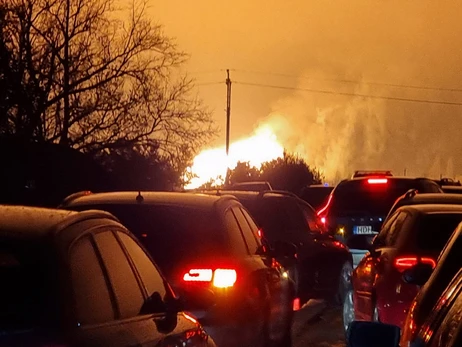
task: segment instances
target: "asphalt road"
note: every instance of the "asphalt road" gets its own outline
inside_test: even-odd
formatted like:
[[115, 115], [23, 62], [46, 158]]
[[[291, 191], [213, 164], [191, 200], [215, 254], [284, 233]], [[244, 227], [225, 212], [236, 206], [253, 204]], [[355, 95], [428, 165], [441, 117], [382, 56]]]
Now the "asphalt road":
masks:
[[341, 314], [341, 308], [335, 307], [327, 307], [323, 301], [319, 301], [311, 300], [299, 311], [296, 314], [292, 329], [293, 343], [293, 347], [346, 347], [344, 336]]

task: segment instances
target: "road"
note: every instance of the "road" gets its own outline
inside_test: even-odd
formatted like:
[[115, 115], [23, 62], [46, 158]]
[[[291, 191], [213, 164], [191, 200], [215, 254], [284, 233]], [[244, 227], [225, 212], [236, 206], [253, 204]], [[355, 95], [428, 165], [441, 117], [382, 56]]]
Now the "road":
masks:
[[300, 311], [296, 313], [292, 331], [293, 337], [293, 347], [346, 347], [343, 331], [341, 313], [341, 308], [336, 308], [326, 307], [323, 301], [310, 300]]

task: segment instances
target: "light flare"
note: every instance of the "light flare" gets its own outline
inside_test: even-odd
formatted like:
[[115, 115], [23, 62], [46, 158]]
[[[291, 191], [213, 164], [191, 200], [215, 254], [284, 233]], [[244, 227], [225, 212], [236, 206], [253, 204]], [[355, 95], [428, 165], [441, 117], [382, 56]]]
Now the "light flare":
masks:
[[264, 162], [270, 161], [278, 158], [282, 158], [284, 153], [284, 148], [278, 140], [272, 128], [269, 124], [264, 124], [257, 129], [252, 136], [237, 141], [230, 144], [229, 152], [229, 156], [226, 155], [226, 150], [224, 146], [217, 148], [204, 150], [194, 158], [192, 166], [187, 169], [187, 174], [193, 176], [189, 184], [184, 188], [189, 189], [197, 188], [211, 181], [218, 185], [223, 183], [226, 176], [227, 168], [234, 169], [238, 162], [248, 162], [251, 167], [260, 168]]

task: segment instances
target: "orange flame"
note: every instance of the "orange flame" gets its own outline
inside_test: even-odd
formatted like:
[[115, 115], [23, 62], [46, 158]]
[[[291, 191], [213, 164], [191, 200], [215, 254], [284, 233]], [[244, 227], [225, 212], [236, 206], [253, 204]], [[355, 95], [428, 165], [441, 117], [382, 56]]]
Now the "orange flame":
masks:
[[204, 150], [194, 158], [192, 166], [187, 169], [188, 174], [192, 174], [194, 176], [190, 183], [184, 188], [189, 189], [197, 188], [206, 183], [213, 181], [217, 184], [222, 184], [228, 168], [234, 169], [238, 162], [248, 162], [251, 167], [260, 168], [263, 163], [278, 158], [283, 157], [284, 148], [278, 141], [277, 137], [270, 125], [266, 124], [259, 127], [252, 136], [237, 141], [230, 144], [229, 155], [227, 158], [225, 147]]

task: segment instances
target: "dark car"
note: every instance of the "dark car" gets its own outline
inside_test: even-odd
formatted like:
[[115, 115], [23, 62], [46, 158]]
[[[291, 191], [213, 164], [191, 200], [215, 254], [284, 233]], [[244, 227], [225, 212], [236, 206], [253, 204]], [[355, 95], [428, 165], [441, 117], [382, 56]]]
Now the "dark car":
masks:
[[[353, 273], [352, 279], [354, 311], [355, 320], [378, 321], [402, 327], [410, 306], [420, 287], [414, 284], [407, 283], [403, 277], [404, 272], [418, 264], [428, 264], [433, 270], [437, 263], [438, 256], [450, 238], [453, 232], [462, 220], [462, 205], [414, 205], [400, 207], [383, 226], [382, 230], [374, 240], [370, 252], [361, 261]], [[350, 301], [345, 300], [345, 312], [352, 308]], [[345, 319], [345, 328], [351, 319]]]
[[256, 181], [254, 182], [242, 182], [231, 184], [225, 188], [231, 190], [248, 191], [262, 191], [271, 190], [273, 189], [269, 182], [263, 181]]
[[290, 274], [296, 285], [298, 296], [302, 303], [311, 298], [321, 298], [334, 299], [336, 303], [341, 303], [348, 287], [352, 268], [352, 258], [347, 249], [343, 244], [327, 233], [317, 217], [314, 209], [308, 204], [292, 193], [280, 191], [252, 192], [233, 191], [222, 191], [214, 192], [210, 190], [209, 194], [229, 194], [235, 196], [250, 212], [255, 219], [269, 245], [274, 245], [280, 242], [290, 242], [296, 246], [298, 259], [296, 264], [288, 262], [283, 259], [277, 259], [288, 268]]
[[356, 321], [351, 324], [347, 333], [347, 342], [349, 347], [403, 347], [407, 346], [416, 347], [458, 347], [462, 346], [462, 269], [459, 269], [449, 285], [445, 288], [443, 293], [437, 298], [436, 303], [429, 315], [423, 317], [423, 324], [416, 327], [416, 337], [414, 341], [409, 344], [400, 339], [401, 332], [399, 326], [375, 322]]
[[100, 211], [75, 212], [32, 207], [10, 206], [0, 206], [0, 269], [2, 282], [0, 288], [0, 346], [137, 346], [193, 346], [202, 347], [215, 345], [195, 319], [180, 312], [178, 300], [150, 258], [131, 233], [110, 214]]
[[396, 199], [411, 189], [416, 189], [422, 193], [442, 193], [440, 186], [430, 179], [403, 177], [378, 176], [376, 177], [362, 177], [345, 180], [339, 183], [331, 193], [325, 206], [319, 209], [317, 213], [330, 232], [349, 247], [353, 254], [354, 267], [356, 266], [365, 254], [373, 239], [379, 231], [384, 220]]
[[114, 192], [106, 193], [77, 195], [66, 200], [63, 205], [67, 208], [76, 210], [93, 209], [107, 210], [116, 216], [139, 237], [167, 278], [169, 282], [185, 303], [187, 309], [197, 317], [219, 346], [290, 346], [294, 288], [281, 265], [274, 260], [273, 255], [260, 241], [258, 229], [250, 215], [238, 200], [230, 196], [213, 196], [190, 193], [156, 192]]
[[310, 204], [316, 211], [326, 204], [328, 198], [334, 187], [330, 186], [318, 185], [311, 185], [303, 188], [299, 195], [300, 198]]
[[456, 194], [440, 194], [426, 193], [422, 194], [418, 193], [416, 189], [411, 189], [397, 199], [391, 208], [387, 216], [384, 221], [385, 224], [388, 219], [399, 207], [404, 206], [416, 205], [431, 204], [455, 204], [459, 205], [462, 204], [462, 195]]
[[422, 285], [421, 289], [411, 305], [410, 310], [403, 328], [401, 340], [404, 346], [415, 340], [416, 336], [425, 320], [432, 311], [438, 299], [449, 284], [453, 278], [462, 267], [462, 223], [460, 223], [445, 246], [438, 259], [438, 265], [434, 271], [428, 276], [424, 273], [418, 273], [410, 278], [410, 282]]

